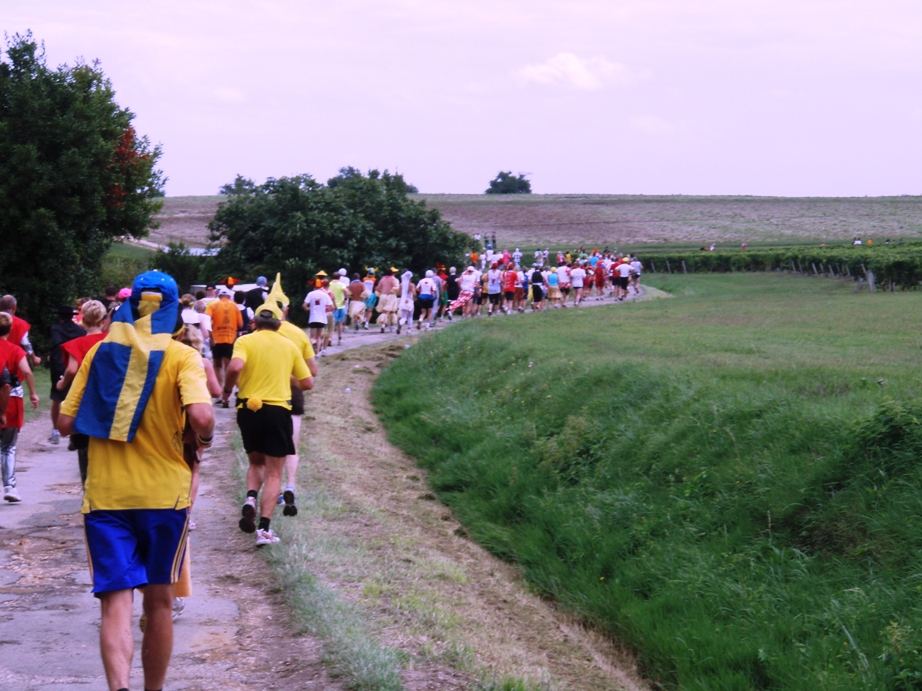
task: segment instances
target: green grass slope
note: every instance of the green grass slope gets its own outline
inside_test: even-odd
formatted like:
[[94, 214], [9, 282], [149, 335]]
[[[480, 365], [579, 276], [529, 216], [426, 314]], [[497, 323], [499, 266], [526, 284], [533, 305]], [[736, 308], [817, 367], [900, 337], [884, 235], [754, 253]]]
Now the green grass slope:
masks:
[[469, 527], [472, 538], [520, 566], [536, 588], [636, 650], [646, 675], [664, 687], [688, 689], [904, 689], [922, 687], [922, 405], [918, 404], [920, 338], [917, 294], [855, 294], [837, 282], [753, 274], [725, 276], [671, 276], [654, 282], [678, 299], [464, 323], [417, 344], [382, 374], [375, 388], [375, 404], [393, 440], [430, 469], [433, 486]]

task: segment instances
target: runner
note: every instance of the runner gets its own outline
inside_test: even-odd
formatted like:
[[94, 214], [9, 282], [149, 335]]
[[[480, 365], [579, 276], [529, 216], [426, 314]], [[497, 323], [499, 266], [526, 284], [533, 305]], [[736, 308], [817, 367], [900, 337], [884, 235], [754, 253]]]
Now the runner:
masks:
[[623, 301], [628, 295], [628, 287], [631, 274], [633, 270], [629, 261], [628, 257], [624, 257], [620, 263], [614, 267], [618, 277], [618, 288], [615, 297], [618, 301]]
[[504, 310], [508, 315], [512, 312], [514, 304], [515, 294], [515, 290], [517, 282], [517, 275], [514, 268], [509, 267], [502, 273], [502, 278], [504, 305]]
[[445, 293], [447, 302], [442, 311], [447, 317], [449, 321], [453, 321], [453, 311], [450, 307], [450, 304], [457, 300], [460, 295], [460, 282], [459, 277], [456, 272], [456, 267], [450, 267], [445, 282]]
[[398, 313], [398, 317], [397, 334], [400, 334], [402, 326], [406, 325], [411, 328], [413, 322], [416, 287], [412, 282], [413, 273], [408, 269], [401, 277], [400, 295]]
[[561, 299], [560, 306], [566, 309], [571, 290], [571, 270], [568, 263], [564, 263], [559, 265], [557, 270], [559, 286], [561, 295]]
[[373, 316], [375, 306], [377, 302], [377, 296], [375, 295], [376, 271], [374, 268], [369, 268], [363, 282], [368, 295], [365, 299], [365, 307], [363, 328], [368, 330], [370, 321]]
[[533, 310], [537, 312], [543, 311], [544, 307], [544, 292], [545, 280], [540, 266], [535, 264], [530, 276], [532, 303]]
[[[53, 388], [66, 397], [69, 392], [70, 386], [79, 368], [90, 349], [106, 337], [104, 330], [108, 325], [107, 315], [103, 310], [102, 304], [97, 301], [87, 301], [81, 308], [82, 319], [85, 329], [85, 335], [67, 342], [61, 347], [64, 370], [60, 378], [55, 381]], [[89, 437], [76, 433], [70, 436], [69, 450], [76, 450], [78, 454], [78, 464], [82, 483], [86, 482], [87, 473]]]
[[365, 323], [365, 316], [366, 306], [365, 301], [370, 294], [365, 284], [361, 279], [359, 274], [355, 273], [352, 280], [347, 288], [347, 296], [349, 300], [348, 307], [349, 317], [356, 333], [359, 331], [361, 324]]
[[473, 301], [476, 278], [476, 271], [473, 266], [469, 266], [462, 274], [459, 282], [460, 290], [458, 298], [451, 302], [449, 306], [449, 318], [451, 318], [451, 314], [457, 310], [462, 308], [462, 317], [468, 317], [471, 310], [470, 306]]
[[[210, 446], [215, 422], [200, 355], [171, 338], [179, 322], [178, 293], [174, 280], [162, 272], [148, 272], [135, 278], [131, 297], [115, 314], [108, 340], [93, 347], [84, 360], [62, 407], [59, 425], [63, 436], [75, 430], [90, 436], [89, 455], [91, 460], [82, 507], [94, 594], [101, 600], [100, 646], [109, 689], [128, 689], [133, 651], [131, 628], [133, 589], [143, 588], [143, 607], [147, 620], [142, 645], [145, 689], [163, 689], [173, 643], [172, 613], [175, 584], [179, 578], [186, 541], [191, 473], [175, 440], [181, 438], [187, 416], [200, 446]], [[121, 396], [125, 386], [137, 394]], [[123, 357], [127, 347], [131, 358]]]
[[0, 369], [8, 371], [9, 381], [9, 392], [7, 402], [3, 411], [5, 419], [0, 429], [0, 462], [4, 492], [4, 500], [13, 503], [21, 501], [21, 497], [17, 491], [16, 464], [17, 443], [19, 432], [23, 425], [24, 413], [22, 380], [26, 382], [30, 392], [30, 399], [33, 409], [38, 408], [39, 398], [36, 393], [33, 376], [25, 350], [8, 340], [13, 326], [13, 315], [0, 311]]
[[503, 290], [502, 271], [500, 271], [498, 262], [493, 262], [486, 276], [487, 280], [487, 293], [489, 301], [488, 316], [493, 316], [494, 312], [499, 312], [502, 307]]
[[48, 441], [53, 444], [58, 444], [60, 440], [60, 435], [57, 424], [61, 404], [66, 397], [66, 391], [59, 391], [56, 386], [57, 381], [63, 377], [66, 363], [65, 363], [61, 349], [62, 344], [86, 334], [86, 330], [74, 321], [74, 308], [65, 305], [58, 308], [58, 322], [51, 326], [51, 350], [49, 356], [49, 363], [51, 378], [51, 389], [50, 394], [52, 431]]
[[[640, 260], [635, 255], [632, 259], [631, 264], [633, 270], [632, 279], [632, 285], [636, 294], [640, 293], [639, 289], [640, 285], [641, 275], [643, 271], [643, 266]], [[745, 250], [745, 242], [743, 247]]]
[[[284, 505], [283, 516], [296, 516], [298, 511], [296, 504], [296, 477], [299, 464], [299, 440], [305, 401], [303, 392], [291, 382], [290, 387], [291, 399], [292, 441], [295, 453], [286, 455], [284, 464], [287, 480], [284, 490], [279, 493], [277, 504]], [[289, 311], [289, 299], [282, 290], [279, 273], [267, 299], [274, 301], [282, 311], [283, 319], [278, 332], [294, 344], [302, 357], [312, 377], [316, 377], [319, 372], [314, 349], [304, 331], [288, 321]]]
[[435, 273], [431, 270], [427, 270], [424, 278], [420, 280], [417, 289], [420, 306], [420, 311], [419, 320], [417, 326], [418, 330], [422, 328], [423, 322], [426, 322], [426, 330], [430, 330], [431, 326], [430, 322], [433, 317], [433, 309], [438, 293], [438, 288], [435, 279]]
[[[236, 303], [231, 300], [232, 290], [222, 286], [218, 292], [218, 298], [207, 305], [206, 314], [211, 320], [212, 333], [211, 337], [213, 365], [219, 384], [223, 388], [226, 368], [230, 361], [233, 351], [233, 345], [243, 325], [243, 320], [241, 312]], [[221, 406], [228, 407], [225, 401]]]
[[4, 312], [11, 315], [13, 322], [8, 338], [9, 342], [22, 348], [30, 358], [30, 364], [37, 366], [41, 364], [42, 360], [34, 353], [32, 344], [29, 339], [30, 324], [16, 315], [17, 305], [17, 299], [11, 295], [4, 295], [0, 300], [0, 312]]
[[559, 286], [559, 282], [558, 267], [552, 267], [550, 272], [547, 277], [548, 295], [548, 299], [555, 308], [560, 307], [560, 303], [562, 296]]
[[333, 302], [328, 292], [320, 288], [316, 288], [307, 294], [304, 300], [303, 308], [310, 313], [308, 318], [310, 333], [310, 338], [313, 343], [313, 348], [318, 356], [323, 355], [324, 345], [324, 332], [327, 322], [327, 309], [332, 307]]
[[345, 303], [346, 299], [346, 287], [341, 279], [345, 276], [337, 271], [334, 279], [329, 282], [328, 289], [333, 299], [334, 305], [333, 317], [334, 327], [334, 331], [337, 337], [337, 345], [341, 345], [346, 318], [346, 307]]
[[581, 264], [577, 263], [570, 273], [571, 282], [574, 295], [574, 305], [578, 307], [583, 296], [584, 284], [586, 277], [586, 271]]
[[[256, 309], [256, 331], [240, 338], [236, 343], [221, 399], [228, 400], [234, 385], [238, 385], [236, 404], [238, 424], [249, 461], [247, 476], [247, 498], [242, 508], [239, 526], [242, 531], [256, 534], [256, 547], [279, 542], [278, 538], [269, 525], [281, 487], [281, 474], [287, 456], [295, 454], [291, 408], [291, 377], [295, 379], [300, 390], [313, 389], [313, 379], [298, 348], [279, 332], [284, 314], [273, 299]], [[263, 493], [259, 506], [259, 521], [256, 525], [258, 491], [262, 488]]]
[[392, 268], [385, 271], [376, 288], [377, 304], [376, 309], [380, 314], [377, 322], [381, 327], [381, 333], [385, 332], [386, 327], [390, 326], [392, 331], [397, 327], [397, 312], [399, 305], [398, 295], [400, 287], [398, 280], [393, 275], [398, 269]]

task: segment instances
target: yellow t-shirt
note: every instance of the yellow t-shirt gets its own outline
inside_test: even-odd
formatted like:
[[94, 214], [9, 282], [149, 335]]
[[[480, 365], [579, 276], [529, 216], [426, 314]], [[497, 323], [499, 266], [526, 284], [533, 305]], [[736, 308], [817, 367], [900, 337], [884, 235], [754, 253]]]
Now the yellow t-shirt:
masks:
[[333, 296], [334, 306], [336, 310], [343, 308], [345, 301], [345, 287], [343, 283], [337, 279], [330, 282], [329, 289]]
[[[185, 508], [190, 505], [191, 471], [183, 457], [182, 435], [186, 421], [182, 406], [198, 403], [211, 403], [201, 356], [194, 349], [172, 340], [167, 348], [151, 394], [132, 443], [89, 437], [89, 468], [81, 511], [138, 509]], [[90, 350], [77, 373], [61, 411], [65, 415], [76, 417], [84, 392], [91, 364], [99, 345]]]
[[237, 333], [242, 327], [243, 322], [240, 310], [236, 303], [228, 298], [220, 298], [209, 303], [206, 309], [206, 314], [212, 318], [212, 331], [215, 344], [230, 344], [234, 343]]
[[242, 359], [244, 364], [238, 383], [238, 397], [244, 399], [259, 398], [264, 405], [276, 405], [291, 410], [290, 395], [290, 376], [294, 375], [297, 380], [308, 378], [310, 374], [301, 353], [295, 345], [283, 335], [267, 329], [263, 329], [241, 337], [236, 341], [233, 352], [233, 359]]
[[304, 360], [309, 360], [315, 357], [315, 352], [309, 339], [303, 330], [290, 322], [283, 321], [278, 332], [280, 334], [295, 344], [301, 355]]

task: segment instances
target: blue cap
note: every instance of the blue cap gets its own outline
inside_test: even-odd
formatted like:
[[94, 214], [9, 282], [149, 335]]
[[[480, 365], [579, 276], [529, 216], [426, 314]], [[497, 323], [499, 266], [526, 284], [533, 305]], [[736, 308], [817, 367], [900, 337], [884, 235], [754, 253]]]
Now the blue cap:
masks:
[[267, 284], [267, 278], [264, 276], [259, 276], [256, 281], [257, 286], [266, 286]]

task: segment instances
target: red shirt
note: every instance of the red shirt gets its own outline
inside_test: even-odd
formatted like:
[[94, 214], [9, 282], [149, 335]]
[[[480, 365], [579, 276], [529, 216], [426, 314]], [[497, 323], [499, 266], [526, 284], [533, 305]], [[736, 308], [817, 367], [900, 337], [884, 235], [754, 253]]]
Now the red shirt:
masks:
[[517, 280], [517, 276], [516, 272], [511, 270], [504, 273], [504, 287], [503, 285], [504, 292], [514, 292], [516, 285]]
[[24, 320], [14, 315], [13, 314], [11, 329], [8, 338], [9, 343], [20, 346], [24, 337], [26, 336], [30, 329], [30, 324]]
[[[0, 372], [5, 366], [12, 376], [22, 379], [22, 373], [19, 368], [19, 364], [26, 355], [25, 351], [17, 345], [5, 339], [0, 339]], [[6, 423], [2, 428], [21, 428], [23, 425], [24, 411], [23, 398], [10, 396], [6, 411]]]
[[95, 344], [105, 339], [107, 333], [101, 333], [97, 334], [91, 334], [80, 337], [64, 343], [60, 346], [62, 351], [76, 359], [78, 366], [81, 365], [85, 357], [89, 351]]

